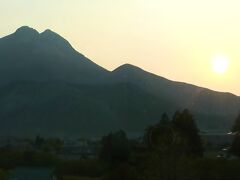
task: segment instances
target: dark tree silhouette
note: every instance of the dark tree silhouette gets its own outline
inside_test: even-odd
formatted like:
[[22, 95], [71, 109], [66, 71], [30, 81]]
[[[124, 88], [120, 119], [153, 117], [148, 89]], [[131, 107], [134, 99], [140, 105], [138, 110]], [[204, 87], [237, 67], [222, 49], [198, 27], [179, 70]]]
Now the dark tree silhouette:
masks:
[[168, 115], [163, 114], [160, 122], [155, 125], [150, 126], [146, 131], [145, 138], [147, 144], [150, 149], [157, 149], [163, 152], [172, 152], [180, 154], [178, 155], [197, 156], [202, 156], [203, 152], [203, 148], [201, 139], [198, 133], [199, 131], [196, 125], [192, 114], [186, 109], [181, 112], [177, 111], [174, 115], [172, 121], [169, 121]]
[[122, 130], [117, 132], [108, 134], [108, 135], [103, 137], [102, 140], [102, 147], [100, 153], [100, 158], [107, 162], [111, 163], [120, 162], [124, 162], [128, 160], [130, 153], [130, 145], [127, 137], [124, 131], [123, 132]]
[[152, 149], [156, 149], [156, 148], [162, 151], [163, 151], [168, 148], [172, 144], [173, 140], [173, 134], [174, 134], [173, 130], [171, 126], [171, 123], [166, 113], [164, 113], [161, 118], [159, 122], [157, 124], [153, 125], [146, 129], [145, 138], [146, 143], [148, 147], [148, 148]]
[[193, 115], [192, 115], [187, 108], [180, 113], [181, 112], [177, 112], [174, 114], [172, 124], [173, 122], [173, 127], [178, 134], [182, 142], [181, 142], [183, 153], [187, 154], [185, 155], [202, 156], [203, 154], [203, 147], [201, 138], [199, 135], [199, 131], [195, 123], [195, 121]]

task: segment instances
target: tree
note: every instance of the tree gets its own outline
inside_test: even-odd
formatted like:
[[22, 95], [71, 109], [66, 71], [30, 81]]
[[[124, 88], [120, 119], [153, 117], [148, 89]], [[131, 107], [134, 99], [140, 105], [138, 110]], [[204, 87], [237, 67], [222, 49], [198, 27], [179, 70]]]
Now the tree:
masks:
[[163, 113], [161, 119], [159, 123], [159, 125], [169, 125], [170, 121], [170, 120], [167, 114], [165, 113]]
[[146, 129], [146, 134], [145, 132], [144, 138], [148, 147], [151, 149], [157, 149], [155, 148], [162, 149], [162, 150], [168, 148], [168, 146], [172, 143], [173, 135], [173, 129], [172, 129], [170, 121], [167, 114], [165, 113], [164, 113], [161, 118], [159, 122], [155, 125], [153, 125]]
[[203, 148], [201, 139], [198, 133], [199, 131], [196, 125], [192, 114], [186, 109], [181, 112], [177, 111], [174, 115], [172, 121], [170, 121], [167, 115], [163, 113], [161, 120], [155, 125], [149, 127], [146, 131], [145, 138], [150, 149], [156, 149], [160, 152], [168, 152], [176, 153], [180, 155], [193, 156], [201, 156], [203, 153]]
[[123, 132], [122, 130], [117, 132], [108, 134], [108, 135], [103, 137], [101, 142], [102, 146], [100, 153], [100, 158], [107, 162], [112, 163], [124, 162], [127, 161], [130, 155], [130, 145], [127, 137], [124, 131]]
[[177, 111], [173, 116], [170, 122], [167, 115], [163, 113], [161, 120], [156, 124], [148, 128], [145, 135], [149, 149], [149, 150], [146, 154], [145, 162], [146, 166], [145, 172], [144, 172], [147, 179], [178, 179], [179, 169], [178, 171], [179, 166], [184, 159], [196, 159], [192, 157], [202, 156], [203, 152], [203, 148], [201, 139], [198, 133], [199, 132], [196, 125], [192, 114], [186, 109], [182, 111]]
[[195, 121], [193, 115], [188, 111], [190, 110], [186, 109], [181, 112], [177, 112], [175, 113], [172, 121], [173, 125], [173, 127], [182, 141], [182, 146], [184, 147], [183, 152], [184, 150], [185, 155], [202, 156], [204, 151], [201, 138], [199, 135], [199, 131], [195, 123]]

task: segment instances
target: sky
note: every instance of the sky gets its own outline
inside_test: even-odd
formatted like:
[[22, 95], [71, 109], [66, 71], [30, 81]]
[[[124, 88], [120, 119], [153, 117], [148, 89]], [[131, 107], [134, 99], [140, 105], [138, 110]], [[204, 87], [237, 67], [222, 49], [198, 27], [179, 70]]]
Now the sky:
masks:
[[[106, 69], [112, 70], [123, 64], [128, 63], [141, 67], [145, 70], [172, 80], [189, 83], [219, 91], [230, 92], [240, 96], [240, 12], [240, 0], [144, 0], [37, 0], [0, 0], [0, 38], [13, 32], [19, 27], [25, 25], [32, 27], [41, 32], [46, 29], [50, 29], [56, 32], [65, 38], [72, 44], [75, 49]], [[212, 62], [216, 57], [226, 57], [229, 65], [227, 69], [224, 73], [217, 73], [212, 66]]]

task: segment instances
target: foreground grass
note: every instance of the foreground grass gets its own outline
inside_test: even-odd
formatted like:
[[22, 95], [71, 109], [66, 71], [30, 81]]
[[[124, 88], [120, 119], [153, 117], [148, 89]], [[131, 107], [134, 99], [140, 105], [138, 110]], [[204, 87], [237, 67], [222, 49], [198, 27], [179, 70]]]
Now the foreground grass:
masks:
[[66, 176], [62, 178], [64, 179], [62, 180], [100, 180], [100, 178], [87, 177], [81, 176]]

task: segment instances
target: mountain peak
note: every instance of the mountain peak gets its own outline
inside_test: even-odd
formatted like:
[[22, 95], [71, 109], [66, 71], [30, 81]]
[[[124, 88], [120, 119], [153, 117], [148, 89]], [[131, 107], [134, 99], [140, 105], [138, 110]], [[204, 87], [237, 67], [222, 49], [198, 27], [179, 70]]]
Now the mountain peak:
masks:
[[44, 32], [40, 33], [40, 38], [43, 40], [48, 41], [48, 43], [52, 43], [58, 46], [58, 47], [70, 49], [72, 50], [73, 49], [69, 42], [61, 36], [53, 31], [49, 29], [46, 29]]
[[21, 26], [23, 27], [18, 28], [15, 33], [15, 34], [22, 35], [37, 35], [40, 33], [38, 31], [30, 27], [26, 26]]
[[115, 69], [113, 72], [118, 72], [133, 71], [144, 71], [142, 69], [138, 67], [131, 64], [127, 64], [129, 63], [125, 64], [124, 64]]
[[43, 35], [46, 36], [53, 36], [51, 35], [57, 36], [61, 36], [49, 29], [47, 29], [41, 33], [42, 37]]
[[23, 26], [19, 28], [18, 28], [14, 34], [14, 35], [25, 39], [25, 38], [40, 37], [40, 38], [52, 41], [57, 41], [55, 40], [59, 41], [66, 42], [66, 40], [58, 34], [49, 29], [47, 29], [41, 33], [40, 33], [36, 30], [28, 26]]

